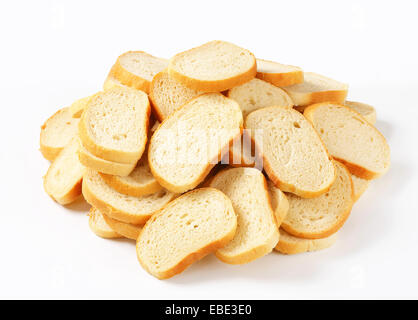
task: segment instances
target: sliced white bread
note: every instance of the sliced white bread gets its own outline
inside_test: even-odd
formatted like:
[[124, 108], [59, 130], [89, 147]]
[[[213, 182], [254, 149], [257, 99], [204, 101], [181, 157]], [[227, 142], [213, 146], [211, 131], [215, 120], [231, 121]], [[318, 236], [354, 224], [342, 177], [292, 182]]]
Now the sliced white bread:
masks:
[[286, 65], [275, 62], [260, 59], [256, 59], [257, 63], [257, 78], [261, 79], [279, 87], [283, 87], [301, 83], [304, 81], [304, 75], [302, 69], [296, 66]]
[[105, 174], [121, 176], [128, 176], [135, 169], [136, 165], [135, 163], [131, 164], [120, 163], [106, 160], [99, 158], [92, 154], [82, 145], [81, 141], [79, 141], [78, 157], [81, 163], [86, 167]]
[[216, 256], [222, 261], [231, 264], [242, 264], [250, 262], [263, 256], [271, 252], [276, 245], [279, 239], [278, 227], [277, 227], [273, 210], [271, 205], [266, 181], [263, 174], [259, 170], [252, 168], [230, 168], [219, 172], [210, 183], [210, 187], [213, 187], [221, 191], [230, 198], [235, 212], [237, 216], [238, 226], [235, 236], [230, 243], [216, 252]]
[[228, 97], [235, 100], [240, 106], [244, 119], [245, 119], [247, 115], [253, 111], [266, 107], [277, 106], [288, 108], [293, 108], [293, 102], [287, 93], [283, 90], [265, 81], [258, 79], [253, 79], [239, 86], [230, 89], [227, 94]]
[[284, 220], [287, 215], [289, 208], [289, 203], [284, 193], [274, 185], [272, 181], [269, 180], [267, 181], [269, 194], [270, 195], [271, 205], [275, 215], [276, 221], [277, 226], [280, 227], [280, 226]]
[[145, 153], [133, 171], [127, 176], [122, 176], [112, 175], [101, 173], [100, 174], [105, 182], [111, 187], [120, 193], [136, 197], [148, 195], [155, 193], [163, 189], [154, 177], [151, 172], [148, 163], [148, 158], [146, 153]]
[[331, 156], [345, 164], [352, 174], [364, 179], [370, 180], [378, 177], [386, 173], [390, 165], [390, 149], [383, 135], [372, 125], [357, 112], [350, 108], [345, 106], [331, 103], [323, 103], [310, 106], [304, 111], [305, 117], [312, 123], [324, 142]]
[[82, 191], [86, 201], [111, 218], [124, 222], [137, 225], [144, 224], [153, 214], [161, 209], [175, 197], [176, 195], [165, 190], [160, 191], [151, 195], [140, 197], [133, 197], [119, 193], [115, 190], [107, 185], [98, 173], [90, 169], [87, 169], [84, 176], [82, 188]]
[[220, 92], [242, 84], [254, 78], [256, 74], [256, 61], [253, 54], [247, 50], [228, 42], [220, 41], [212, 41], [198, 47], [183, 52], [176, 55], [169, 61], [168, 72], [175, 79], [184, 85], [194, 90], [206, 92]]
[[76, 100], [74, 103], [72, 103], [69, 108], [71, 114], [73, 118], [80, 118], [82, 113], [87, 106], [89, 101], [93, 96], [93, 95]]
[[370, 180], [363, 179], [358, 177], [354, 175], [352, 175], [352, 179], [354, 191], [354, 201], [357, 201], [370, 185]]
[[105, 160], [122, 163], [136, 164], [141, 157], [146, 145], [150, 112], [150, 107], [147, 95], [142, 91], [129, 88], [115, 88], [96, 94], [89, 102], [88, 107], [83, 113], [79, 125], [79, 137], [84, 147], [95, 156]]
[[243, 119], [239, 106], [235, 101], [217, 93], [208, 93], [200, 96], [190, 101], [167, 118], [154, 133], [150, 142], [148, 156], [150, 168], [153, 175], [162, 186], [173, 192], [181, 193], [194, 188], [203, 180], [215, 164], [219, 162], [223, 154], [228, 150], [230, 142], [241, 135]]
[[314, 239], [325, 238], [336, 232], [343, 226], [349, 215], [354, 202], [354, 195], [353, 186], [350, 173], [343, 164], [334, 160], [337, 171], [337, 177], [328, 192], [318, 197], [310, 199], [303, 198], [290, 194], [286, 195], [289, 202], [289, 212], [280, 227], [292, 235], [298, 237], [310, 239]]
[[44, 188], [48, 195], [57, 202], [63, 205], [68, 204], [76, 200], [81, 194], [81, 186], [85, 169], [83, 165], [80, 162], [77, 155], [78, 146], [78, 142], [76, 138], [73, 138], [62, 151], [50, 166], [44, 178]]
[[166, 70], [164, 70], [156, 75], [151, 81], [149, 97], [151, 101], [154, 113], [160, 122], [161, 122], [177, 109], [182, 106], [193, 98], [205, 92], [191, 89], [180, 83], [170, 76]]
[[154, 76], [158, 73], [167, 68], [168, 60], [156, 57], [142, 51], [129, 51], [119, 56], [116, 62], [110, 71], [109, 76], [115, 78], [121, 83], [132, 88], [144, 91], [144, 92], [149, 93], [150, 84]]
[[303, 115], [294, 109], [275, 107], [270, 107], [257, 110], [249, 114], [245, 121], [245, 127], [252, 130], [252, 134], [257, 152], [262, 153], [264, 169], [272, 182], [280, 189], [307, 198], [316, 197], [328, 191], [335, 178], [335, 168], [323, 143], [309, 121], [305, 119]]
[[296, 106], [301, 106], [301, 107], [320, 102], [328, 102], [343, 103], [347, 97], [348, 85], [315, 73], [309, 72], [304, 72], [304, 82], [290, 86], [284, 87], [283, 88], [290, 96]]
[[376, 111], [374, 107], [370, 105], [364, 103], [351, 101], [345, 101], [344, 105], [347, 106], [351, 108], [362, 115], [370, 124], [375, 125], [376, 121]]
[[43, 156], [48, 160], [53, 161], [61, 151], [71, 140], [71, 139], [77, 135], [79, 119], [73, 118], [69, 108], [67, 107], [58, 111], [52, 116], [41, 126], [40, 141], [40, 150]]
[[212, 188], [202, 188], [186, 193], [170, 203], [147, 222], [139, 236], [136, 247], [138, 260], [145, 270], [159, 279], [169, 278], [183, 271], [194, 262], [226, 245], [234, 237], [237, 225], [237, 219], [230, 200], [221, 192]]
[[337, 238], [337, 233], [332, 234], [328, 237], [319, 239], [309, 239], [299, 238], [291, 235], [285, 231], [281, 227], [280, 232], [280, 238], [279, 242], [275, 248], [278, 252], [285, 254], [296, 254], [300, 253], [317, 251], [325, 249], [330, 247], [336, 242]]
[[105, 214], [101, 215], [108, 226], [109, 226], [116, 232], [122, 236], [128, 239], [137, 240], [138, 237], [142, 229], [142, 225], [136, 225], [127, 223], [114, 219], [110, 217]]
[[89, 226], [90, 228], [97, 236], [108, 239], [121, 238], [121, 235], [114, 231], [105, 221], [101, 212], [92, 206], [89, 213]]

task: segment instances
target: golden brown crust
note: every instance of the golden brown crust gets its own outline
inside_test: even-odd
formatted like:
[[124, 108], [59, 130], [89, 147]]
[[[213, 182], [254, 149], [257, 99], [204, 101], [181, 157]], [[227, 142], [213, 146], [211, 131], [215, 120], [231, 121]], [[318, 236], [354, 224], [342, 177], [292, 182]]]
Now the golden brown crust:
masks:
[[275, 250], [283, 254], [295, 254], [307, 252], [323, 250], [333, 245], [337, 239], [336, 234], [334, 234], [326, 238], [318, 239], [304, 239], [307, 241], [286, 241], [285, 237], [281, 235], [279, 242], [275, 248]]
[[136, 241], [142, 229], [142, 225], [135, 225], [116, 220], [110, 217], [105, 214], [103, 214], [103, 218], [108, 225], [116, 232], [126, 238], [131, 239]]
[[257, 72], [256, 77], [260, 79], [268, 82], [278, 87], [283, 87], [301, 83], [304, 81], [304, 77], [302, 69], [297, 71], [282, 73], [271, 73]]
[[149, 87], [149, 97], [154, 116], [156, 117], [159, 122], [161, 122], [164, 120], [164, 116], [162, 112], [161, 113], [161, 109], [158, 105], [156, 97], [155, 99], [154, 90], [154, 86], [155, 82], [159, 81], [160, 79], [164, 74], [168, 70], [163, 70], [155, 75], [153, 78]]
[[[236, 221], [234, 228], [223, 238], [211, 243], [195, 252], [193, 252], [188, 255], [175, 266], [167, 271], [163, 272], [156, 273], [151, 271], [146, 264], [142, 262], [140, 258], [138, 253], [138, 249], [139, 239], [141, 235], [139, 236], [136, 244], [137, 250], [137, 257], [139, 262], [144, 269], [149, 273], [161, 280], [170, 278], [177, 274], [182, 272], [192, 264], [197, 261], [201, 259], [207, 255], [223, 247], [230, 242], [233, 238], [235, 234], [237, 226]], [[160, 211], [152, 216], [145, 225], [141, 232], [142, 233], [145, 228], [163, 213], [161, 209]], [[177, 201], [187, 194], [195, 192], [198, 192], [203, 189], [215, 189], [213, 188], [202, 188], [193, 190], [179, 197], [172, 202]], [[224, 196], [230, 204], [230, 200], [224, 194]], [[231, 204], [232, 211], [233, 209]]]
[[[132, 164], [137, 162], [141, 156], [145, 148], [147, 141], [147, 135], [143, 140], [143, 144], [137, 152], [117, 152], [114, 150], [108, 149], [95, 143], [88, 133], [86, 122], [86, 114], [87, 113], [83, 112], [79, 124], [79, 137], [83, 145], [90, 153], [99, 158], [110, 161], [122, 163]], [[151, 115], [151, 107], [147, 98], [147, 103], [145, 119], [145, 124], [146, 128], [145, 132], [148, 132], [150, 113]], [[133, 90], [131, 89], [124, 89], [120, 88], [123, 90]], [[94, 99], [89, 100], [93, 101]]]
[[47, 190], [48, 190], [45, 186], [45, 178], [44, 180], [44, 188], [45, 190], [52, 199], [62, 205], [67, 205], [73, 202], [78, 199], [81, 195], [82, 193], [82, 179], [76, 182], [72, 188], [65, 194], [59, 197], [51, 195]]
[[[89, 215], [89, 226], [92, 231], [98, 236], [102, 238], [108, 239], [112, 239], [121, 238], [121, 235], [114, 231], [115, 230], [104, 230], [98, 227], [96, 223], [97, 219], [104, 219], [103, 215], [96, 209], [96, 208], [92, 207], [91, 208], [88, 215]], [[110, 229], [112, 229], [109, 225], [108, 225]]]
[[102, 173], [99, 172], [102, 178], [107, 184], [118, 192], [124, 194], [131, 196], [138, 197], [149, 195], [157, 192], [162, 190], [162, 186], [155, 180], [144, 186], [138, 187], [140, 186], [133, 186], [128, 183], [126, 183], [122, 180], [121, 180], [119, 176]]

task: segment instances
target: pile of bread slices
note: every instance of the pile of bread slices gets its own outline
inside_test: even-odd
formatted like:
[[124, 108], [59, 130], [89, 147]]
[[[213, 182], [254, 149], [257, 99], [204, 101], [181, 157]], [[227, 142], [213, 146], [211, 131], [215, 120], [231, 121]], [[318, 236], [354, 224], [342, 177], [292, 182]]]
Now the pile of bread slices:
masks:
[[139, 51], [128, 52], [121, 55], [111, 69], [102, 91], [77, 101], [50, 117], [42, 127], [40, 139], [41, 153], [52, 163], [44, 178], [44, 190], [59, 204], [69, 204], [82, 195], [92, 207], [89, 216], [90, 228], [103, 239], [124, 237], [135, 240], [138, 260], [145, 270], [159, 279], [169, 278], [181, 272], [194, 262], [213, 252], [224, 263], [241, 264], [250, 262], [276, 250], [287, 255], [327, 248], [336, 241], [336, 235], [347, 219], [354, 203], [367, 188], [370, 181], [386, 173], [390, 164], [390, 150], [385, 138], [374, 126], [376, 115], [374, 107], [361, 103], [346, 101], [348, 85], [315, 73], [303, 72], [301, 68], [258, 59], [250, 51], [224, 41], [213, 41], [183, 52], [167, 60]]

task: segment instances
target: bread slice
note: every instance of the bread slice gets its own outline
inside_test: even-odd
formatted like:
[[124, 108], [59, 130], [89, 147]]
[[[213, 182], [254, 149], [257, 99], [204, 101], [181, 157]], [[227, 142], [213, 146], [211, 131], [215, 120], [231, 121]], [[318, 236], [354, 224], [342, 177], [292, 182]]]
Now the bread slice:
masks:
[[73, 118], [69, 108], [67, 107], [58, 111], [52, 116], [41, 126], [40, 141], [40, 150], [42, 154], [47, 160], [54, 161], [54, 160], [62, 150], [71, 140], [71, 139], [77, 135], [79, 119]]
[[344, 163], [352, 174], [364, 179], [370, 180], [378, 177], [386, 173], [390, 165], [390, 149], [385, 139], [381, 133], [358, 113], [352, 109], [341, 105], [330, 103], [323, 103], [310, 106], [304, 111], [305, 117], [312, 123], [324, 142], [330, 154], [336, 159]]
[[248, 115], [245, 122], [245, 127], [252, 130], [252, 135], [255, 142], [256, 151], [262, 154], [265, 171], [274, 184], [281, 190], [293, 193], [305, 198], [311, 198], [316, 197], [328, 191], [335, 178], [335, 168], [322, 141], [309, 122], [297, 111], [293, 109], [273, 107], [256, 110]]
[[266, 107], [277, 106], [288, 108], [293, 108], [293, 102], [287, 93], [283, 90], [265, 81], [258, 79], [252, 79], [251, 81], [233, 88], [228, 91], [227, 96], [230, 98], [235, 100], [240, 106], [244, 119], [245, 119], [247, 115], [253, 111]]
[[110, 161], [122, 163], [136, 164], [141, 157], [147, 141], [148, 124], [150, 115], [150, 107], [147, 95], [141, 91], [128, 88], [114, 88], [95, 95], [90, 101], [88, 107], [83, 113], [79, 125], [79, 136], [84, 147], [91, 153], [97, 157]]
[[286, 65], [275, 62], [260, 59], [256, 59], [257, 65], [257, 73], [256, 77], [260, 79], [268, 82], [276, 86], [281, 87], [288, 86], [301, 83], [304, 81], [304, 75], [302, 69], [296, 66]]
[[362, 179], [354, 175], [351, 176], [352, 179], [354, 191], [354, 201], [357, 201], [370, 185], [370, 180]]
[[73, 138], [54, 161], [49, 168], [44, 178], [44, 189], [51, 198], [63, 205], [68, 204], [76, 200], [81, 194], [81, 185], [85, 169], [83, 165], [79, 162], [77, 154], [78, 146], [77, 139]]
[[208, 93], [200, 96], [190, 101], [167, 118], [154, 133], [150, 142], [148, 156], [152, 174], [163, 187], [173, 192], [181, 193], [194, 188], [202, 181], [216, 163], [220, 161], [222, 155], [228, 150], [230, 142], [241, 135], [242, 127], [242, 114], [238, 105], [234, 100], [229, 99], [218, 93]]
[[105, 174], [121, 176], [128, 176], [135, 169], [136, 165], [135, 163], [131, 164], [119, 163], [101, 159], [92, 154], [84, 147], [80, 140], [79, 145], [78, 153], [79, 161], [86, 167]]
[[343, 103], [347, 97], [348, 85], [315, 73], [309, 72], [304, 72], [304, 82], [290, 86], [284, 87], [283, 88], [290, 96], [296, 106], [305, 106], [316, 103], [323, 102], [328, 102]]
[[138, 260], [147, 272], [160, 279], [169, 278], [183, 271], [194, 262], [228, 244], [234, 236], [237, 225], [237, 219], [230, 200], [221, 192], [212, 188], [200, 188], [184, 194], [169, 204], [147, 222], [139, 236], [136, 247]]
[[351, 101], [345, 101], [344, 105], [347, 106], [351, 108], [362, 115], [370, 124], [375, 125], [376, 121], [376, 111], [374, 107], [370, 105], [364, 103]]
[[205, 92], [191, 89], [183, 85], [170, 76], [166, 69], [156, 75], [151, 81], [149, 97], [151, 101], [154, 112], [159, 121], [161, 122], [176, 110], [190, 100]]
[[130, 196], [119, 193], [107, 185], [98, 173], [90, 169], [87, 168], [83, 181], [82, 191], [86, 201], [106, 215], [112, 218], [120, 221], [137, 225], [144, 224], [153, 214], [161, 209], [175, 197], [175, 194], [162, 190], [149, 196], [137, 197]]
[[74, 103], [72, 103], [69, 108], [71, 114], [73, 118], [80, 118], [82, 113], [87, 106], [90, 100], [93, 96], [93, 95], [76, 100]]
[[309, 239], [299, 238], [291, 235], [282, 229], [280, 229], [280, 238], [279, 242], [275, 248], [278, 252], [285, 254], [296, 254], [306, 252], [310, 252], [322, 250], [330, 247], [336, 242], [337, 238], [337, 233], [332, 234], [328, 237], [319, 239]]
[[127, 176], [122, 176], [112, 175], [101, 173], [100, 174], [104, 181], [111, 187], [120, 193], [136, 197], [138, 197], [152, 194], [162, 190], [161, 186], [156, 180], [152, 174], [149, 167], [147, 154], [145, 153], [133, 171]]
[[256, 61], [252, 53], [231, 43], [222, 41], [212, 41], [198, 47], [183, 52], [176, 55], [169, 61], [168, 69], [169, 75], [184, 85], [194, 90], [208, 92], [220, 92], [242, 84], [254, 78], [256, 74]]
[[168, 62], [166, 59], [159, 58], [142, 51], [129, 51], [119, 56], [116, 62], [110, 71], [109, 76], [115, 78], [121, 83], [132, 88], [144, 91], [144, 92], [149, 93], [150, 84], [154, 76], [158, 73], [167, 68]]
[[103, 218], [106, 223], [114, 230], [119, 234], [128, 239], [137, 240], [138, 237], [142, 229], [142, 225], [135, 225], [127, 223], [111, 218], [105, 214], [102, 214]]
[[289, 209], [289, 203], [284, 193], [274, 185], [272, 181], [268, 180], [267, 182], [270, 199], [271, 201], [271, 205], [275, 215], [276, 221], [277, 226], [280, 227], [280, 226], [286, 217]]
[[351, 175], [344, 165], [335, 160], [335, 166], [337, 170], [337, 178], [328, 192], [316, 198], [310, 199], [305, 199], [288, 193], [287, 198], [289, 202], [289, 210], [287, 215], [281, 226], [286, 231], [292, 235], [298, 237], [310, 239], [317, 239], [327, 237], [339, 230], [343, 225], [349, 216], [354, 200], [354, 194]]
[[113, 230], [105, 221], [101, 212], [92, 206], [89, 213], [89, 226], [90, 228], [97, 236], [108, 239], [121, 238], [121, 235], [120, 235]]
[[219, 172], [210, 183], [210, 187], [214, 187], [221, 191], [230, 198], [235, 212], [237, 216], [238, 226], [235, 236], [231, 242], [216, 252], [216, 256], [222, 261], [231, 264], [242, 264], [250, 262], [271, 252], [276, 245], [279, 239], [279, 235], [273, 211], [271, 205], [266, 181], [263, 174], [259, 170], [252, 168], [231, 168]]

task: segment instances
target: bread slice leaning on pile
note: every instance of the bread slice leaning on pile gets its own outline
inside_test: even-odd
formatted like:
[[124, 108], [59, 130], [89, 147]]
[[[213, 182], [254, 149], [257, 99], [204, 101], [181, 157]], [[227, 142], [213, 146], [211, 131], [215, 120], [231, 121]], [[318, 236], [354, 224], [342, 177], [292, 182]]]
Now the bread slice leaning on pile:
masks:
[[336, 242], [337, 238], [337, 232], [325, 238], [317, 239], [308, 239], [300, 238], [293, 236], [282, 229], [280, 229], [280, 238], [279, 242], [275, 248], [275, 250], [281, 253], [286, 254], [296, 254], [300, 253], [317, 251], [325, 249], [330, 247]]
[[283, 87], [301, 83], [304, 81], [304, 75], [302, 69], [296, 66], [286, 65], [271, 61], [260, 59], [256, 59], [257, 65], [257, 73], [256, 77], [260, 79], [268, 82], [278, 87]]
[[89, 226], [92, 231], [98, 236], [102, 238], [108, 239], [112, 239], [121, 238], [122, 236], [116, 232], [108, 225], [104, 219], [103, 215], [100, 211], [93, 207], [92, 206], [89, 212]]
[[345, 100], [344, 105], [351, 108], [355, 111], [361, 114], [370, 124], [375, 125], [376, 121], [376, 111], [374, 107], [368, 104], [352, 101], [346, 101]]

